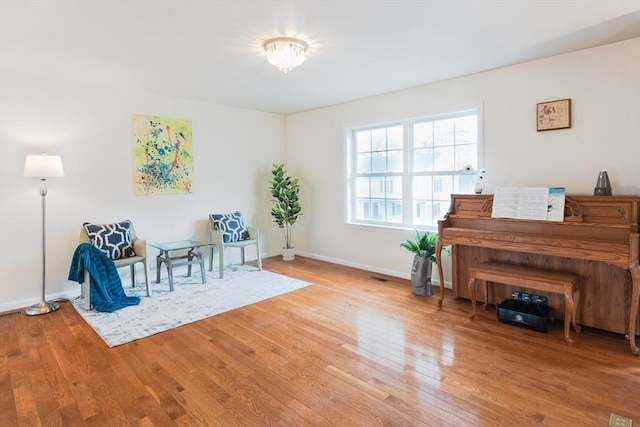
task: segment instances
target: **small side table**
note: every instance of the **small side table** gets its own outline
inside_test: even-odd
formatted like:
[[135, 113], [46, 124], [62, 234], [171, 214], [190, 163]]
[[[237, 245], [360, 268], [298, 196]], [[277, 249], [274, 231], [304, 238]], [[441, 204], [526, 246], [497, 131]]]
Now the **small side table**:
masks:
[[[187, 276], [191, 276], [192, 264], [199, 264], [201, 269], [202, 283], [206, 283], [206, 278], [204, 266], [203, 255], [199, 248], [204, 246], [208, 246], [211, 244], [194, 240], [185, 240], [173, 242], [148, 244], [159, 250], [160, 254], [156, 257], [157, 263], [157, 278], [156, 282], [159, 283], [161, 274], [161, 265], [164, 261], [168, 272], [170, 291], [174, 291], [173, 280], [173, 267], [188, 265], [188, 272]], [[175, 255], [171, 256], [170, 253], [174, 251], [187, 251], [186, 254]]]

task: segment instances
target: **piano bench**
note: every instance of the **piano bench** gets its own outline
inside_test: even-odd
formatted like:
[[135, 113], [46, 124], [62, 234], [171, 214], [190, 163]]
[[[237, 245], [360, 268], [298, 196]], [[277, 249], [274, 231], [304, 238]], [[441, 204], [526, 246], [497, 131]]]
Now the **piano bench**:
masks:
[[476, 280], [484, 280], [484, 308], [486, 309], [488, 301], [488, 282], [520, 286], [539, 291], [563, 294], [565, 299], [564, 338], [570, 346], [573, 342], [569, 334], [571, 322], [576, 332], [580, 332], [580, 327], [576, 323], [576, 312], [579, 299], [578, 276], [570, 273], [502, 263], [486, 262], [473, 266], [470, 270], [470, 279], [468, 285], [472, 307], [471, 319], [476, 318], [476, 297], [475, 284]]

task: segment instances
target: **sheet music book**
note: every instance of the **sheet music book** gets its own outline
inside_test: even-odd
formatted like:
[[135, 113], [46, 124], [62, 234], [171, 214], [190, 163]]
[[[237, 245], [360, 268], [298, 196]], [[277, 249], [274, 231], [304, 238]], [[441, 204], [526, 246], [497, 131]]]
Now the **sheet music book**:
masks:
[[492, 218], [507, 218], [537, 220], [560, 221], [564, 220], [565, 188], [561, 187], [497, 187], [494, 194], [492, 213]]

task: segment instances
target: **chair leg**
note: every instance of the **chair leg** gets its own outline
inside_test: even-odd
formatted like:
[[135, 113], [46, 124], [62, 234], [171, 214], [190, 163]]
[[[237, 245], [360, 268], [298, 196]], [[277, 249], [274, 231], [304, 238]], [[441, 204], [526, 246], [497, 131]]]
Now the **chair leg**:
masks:
[[241, 249], [241, 264], [244, 265], [245, 263], [245, 247], [243, 246], [239, 249]]
[[91, 309], [91, 291], [90, 293], [91, 288], [90, 277], [87, 271], [85, 269], [84, 283], [82, 284], [81, 293], [84, 298], [84, 302], [85, 310], [90, 311]]
[[222, 279], [224, 278], [224, 246], [222, 246], [218, 248], [219, 252], [219, 278]]
[[219, 278], [222, 279], [224, 278], [224, 272], [223, 274], [224, 266], [224, 246], [211, 245], [210, 249], [209, 258], [209, 271], [213, 271], [213, 267], [214, 249], [216, 248], [218, 249], [219, 257], [218, 255], [219, 261]]
[[260, 246], [258, 241], [256, 244], [257, 259], [258, 265], [259, 270], [262, 270], [262, 264], [261, 259]]
[[145, 257], [143, 261], [142, 260], [144, 270], [144, 274], [146, 287], [146, 291], [147, 297], [150, 297], [150, 288], [148, 276], [147, 267], [147, 261]]

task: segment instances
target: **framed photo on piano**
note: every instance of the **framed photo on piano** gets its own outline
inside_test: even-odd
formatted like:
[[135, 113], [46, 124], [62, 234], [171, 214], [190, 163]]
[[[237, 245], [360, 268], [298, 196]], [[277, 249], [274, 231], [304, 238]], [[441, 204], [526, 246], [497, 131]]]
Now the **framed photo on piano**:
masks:
[[559, 100], [540, 103], [537, 104], [537, 131], [543, 131], [568, 128], [571, 128], [571, 99], [562, 99], [564, 100]]

